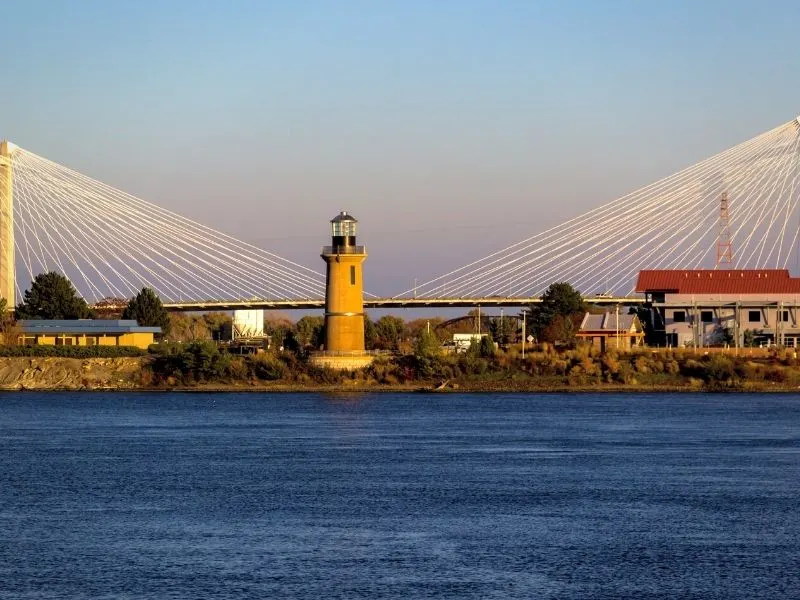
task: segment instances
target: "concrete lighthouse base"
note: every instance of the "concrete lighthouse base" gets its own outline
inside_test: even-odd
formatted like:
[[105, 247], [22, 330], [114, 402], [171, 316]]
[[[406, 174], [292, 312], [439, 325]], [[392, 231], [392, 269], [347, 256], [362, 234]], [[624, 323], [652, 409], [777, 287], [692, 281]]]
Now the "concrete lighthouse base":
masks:
[[343, 352], [319, 352], [313, 354], [310, 359], [311, 364], [319, 367], [337, 370], [359, 370], [370, 366], [375, 357], [364, 352], [355, 352], [351, 353]]

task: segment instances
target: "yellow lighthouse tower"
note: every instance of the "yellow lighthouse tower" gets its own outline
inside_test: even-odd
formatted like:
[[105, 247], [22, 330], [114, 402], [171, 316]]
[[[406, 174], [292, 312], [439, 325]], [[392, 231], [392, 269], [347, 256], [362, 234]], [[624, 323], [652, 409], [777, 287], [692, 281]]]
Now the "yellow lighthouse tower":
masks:
[[367, 256], [366, 248], [356, 244], [357, 226], [358, 221], [351, 215], [343, 211], [331, 220], [332, 241], [331, 246], [324, 246], [321, 255], [327, 266], [326, 279], [325, 323], [325, 350], [314, 357], [314, 363], [334, 368], [349, 369], [361, 368], [370, 364], [371, 358], [365, 351], [363, 297], [363, 276], [362, 265]]

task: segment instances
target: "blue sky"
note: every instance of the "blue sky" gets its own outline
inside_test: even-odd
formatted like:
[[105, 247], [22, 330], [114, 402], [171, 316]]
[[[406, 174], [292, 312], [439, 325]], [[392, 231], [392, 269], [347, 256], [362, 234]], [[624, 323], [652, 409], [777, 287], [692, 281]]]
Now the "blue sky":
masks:
[[368, 245], [367, 287], [378, 294], [392, 294], [528, 236], [793, 118], [800, 111], [799, 54], [796, 38], [800, 2], [490, 1], [131, 2], [31, 0], [4, 6], [3, 94], [0, 98], [0, 134], [27, 149], [304, 264], [322, 269], [317, 249], [328, 237], [328, 219], [344, 208], [361, 219], [361, 240]]

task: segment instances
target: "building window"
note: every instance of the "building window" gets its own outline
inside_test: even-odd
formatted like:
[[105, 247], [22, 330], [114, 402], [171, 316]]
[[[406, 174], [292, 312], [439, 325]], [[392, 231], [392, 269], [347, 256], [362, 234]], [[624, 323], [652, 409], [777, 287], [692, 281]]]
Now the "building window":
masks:
[[86, 345], [88, 346], [92, 346], [97, 345], [97, 338], [93, 336], [88, 336], [84, 339], [86, 340]]
[[686, 320], [686, 315], [685, 311], [674, 311], [673, 316], [673, 321], [677, 323], [678, 322], [685, 322]]
[[781, 321], [783, 322], [787, 322], [790, 320], [789, 315], [789, 311], [787, 310], [783, 310], [782, 312]]
[[701, 321], [704, 323], [709, 323], [713, 322], [713, 311], [701, 311]]
[[355, 266], [350, 265], [350, 277], [351, 285], [355, 285], [356, 283], [356, 271]]
[[748, 312], [748, 321], [751, 323], [761, 322], [761, 312], [757, 310], [751, 310], [749, 311]]

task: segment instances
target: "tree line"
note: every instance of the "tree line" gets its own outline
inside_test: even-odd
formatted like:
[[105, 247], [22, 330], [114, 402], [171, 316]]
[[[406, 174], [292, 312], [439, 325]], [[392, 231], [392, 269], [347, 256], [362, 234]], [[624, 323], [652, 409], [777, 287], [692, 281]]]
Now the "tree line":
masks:
[[[55, 272], [47, 272], [36, 276], [24, 293], [22, 302], [15, 307], [15, 319], [78, 319], [112, 317], [135, 320], [142, 326], [161, 327], [162, 339], [178, 342], [232, 339], [232, 319], [229, 314], [218, 312], [199, 314], [168, 313], [155, 292], [149, 288], [144, 288], [126, 303], [121, 314], [93, 310], [78, 293], [67, 277]], [[423, 332], [431, 334], [440, 344], [455, 333], [486, 333], [502, 346], [520, 341], [520, 319], [480, 316], [480, 310], [472, 310], [464, 318], [446, 322], [441, 317], [419, 318], [408, 321], [394, 315], [385, 315], [376, 320], [365, 316], [365, 347], [370, 350], [383, 350], [396, 353], [411, 352], [414, 344]], [[540, 342], [571, 342], [586, 308], [580, 293], [567, 283], [554, 283], [546, 290], [539, 302], [526, 308], [527, 331]], [[323, 316], [305, 316], [294, 323], [287, 318], [277, 317], [265, 321], [265, 334], [277, 347], [300, 352], [323, 349], [325, 336]], [[5, 315], [5, 301], [0, 298], [0, 308]]]

